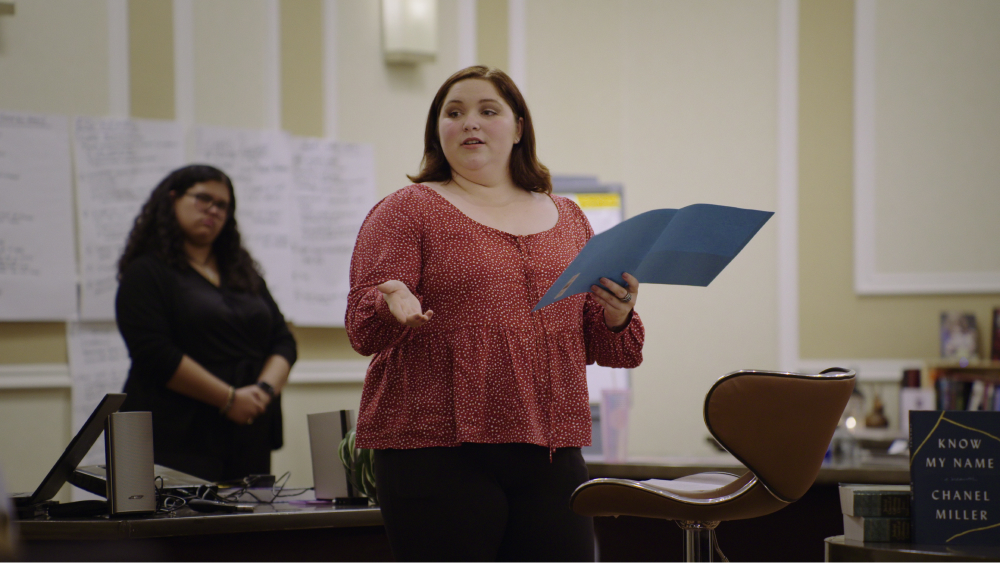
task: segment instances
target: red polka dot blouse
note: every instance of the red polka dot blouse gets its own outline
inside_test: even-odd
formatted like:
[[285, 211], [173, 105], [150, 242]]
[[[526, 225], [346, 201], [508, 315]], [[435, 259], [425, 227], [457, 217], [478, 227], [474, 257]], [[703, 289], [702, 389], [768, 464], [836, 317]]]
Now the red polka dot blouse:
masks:
[[[532, 314], [532, 308], [594, 233], [580, 208], [568, 198], [552, 195], [560, 217], [553, 229], [520, 237], [475, 222], [428, 186], [411, 185], [386, 197], [370, 211], [359, 232], [350, 268], [350, 291], [345, 323], [353, 348], [363, 355], [374, 355], [366, 374], [357, 426], [357, 447], [379, 449], [403, 449], [478, 443], [529, 443], [553, 448], [590, 445], [591, 421], [585, 370], [586, 363], [628, 368], [641, 364], [644, 329], [637, 313], [624, 330], [614, 333], [604, 325], [603, 308], [588, 293], [569, 297]], [[394, 279], [402, 281], [434, 317], [416, 330], [395, 320], [376, 285]]]

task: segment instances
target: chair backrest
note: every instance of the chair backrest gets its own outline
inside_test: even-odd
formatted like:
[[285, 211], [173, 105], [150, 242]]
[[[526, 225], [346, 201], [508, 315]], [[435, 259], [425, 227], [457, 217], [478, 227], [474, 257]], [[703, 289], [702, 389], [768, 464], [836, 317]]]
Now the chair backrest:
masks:
[[750, 469], [770, 492], [783, 501], [792, 502], [802, 497], [815, 480], [838, 423], [854, 388], [855, 372], [840, 368], [832, 368], [816, 375], [749, 370], [733, 372], [719, 379], [709, 391], [705, 399], [704, 414], [707, 427], [719, 443]]

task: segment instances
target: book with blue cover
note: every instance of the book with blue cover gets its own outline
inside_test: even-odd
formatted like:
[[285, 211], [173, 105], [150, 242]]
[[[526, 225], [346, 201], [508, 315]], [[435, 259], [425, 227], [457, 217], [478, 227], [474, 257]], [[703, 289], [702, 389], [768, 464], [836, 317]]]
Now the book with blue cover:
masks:
[[658, 209], [643, 213], [591, 238], [573, 261], [534, 307], [535, 311], [569, 296], [589, 292], [591, 285], [600, 285], [599, 278], [605, 277], [617, 282], [626, 271], [643, 283], [706, 286], [732, 261], [774, 213], [770, 212], [707, 204], [695, 204], [679, 209]]
[[910, 468], [912, 497], [913, 541], [920, 544], [1000, 546], [1000, 411], [910, 411]]

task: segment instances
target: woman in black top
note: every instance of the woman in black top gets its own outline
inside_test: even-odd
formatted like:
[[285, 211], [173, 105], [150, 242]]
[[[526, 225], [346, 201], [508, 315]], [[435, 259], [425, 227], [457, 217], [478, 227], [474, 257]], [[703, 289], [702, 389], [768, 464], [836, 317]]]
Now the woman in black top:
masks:
[[270, 474], [270, 452], [282, 446], [280, 394], [297, 355], [295, 341], [248, 252], [242, 246], [234, 215], [236, 203], [231, 180], [222, 171], [206, 165], [192, 165], [173, 171], [155, 188], [136, 219], [119, 264], [116, 318], [133, 362], [123, 391], [128, 394], [123, 410], [152, 411], [155, 462], [211, 481], [238, 479], [251, 474]]

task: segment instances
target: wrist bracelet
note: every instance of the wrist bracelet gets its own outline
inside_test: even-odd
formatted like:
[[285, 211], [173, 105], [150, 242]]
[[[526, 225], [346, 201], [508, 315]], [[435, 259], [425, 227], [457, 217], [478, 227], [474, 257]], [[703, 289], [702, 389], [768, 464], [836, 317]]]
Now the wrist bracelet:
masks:
[[224, 407], [220, 410], [220, 414], [226, 415], [232, 406], [234, 401], [235, 395], [235, 391], [234, 387], [230, 386], [228, 390], [228, 395], [226, 403]]

